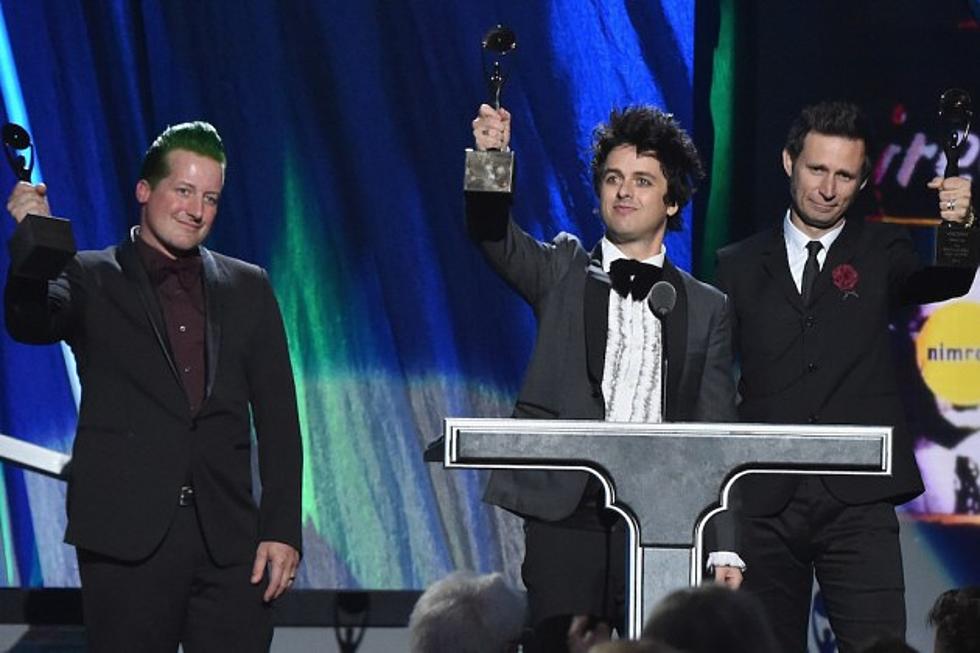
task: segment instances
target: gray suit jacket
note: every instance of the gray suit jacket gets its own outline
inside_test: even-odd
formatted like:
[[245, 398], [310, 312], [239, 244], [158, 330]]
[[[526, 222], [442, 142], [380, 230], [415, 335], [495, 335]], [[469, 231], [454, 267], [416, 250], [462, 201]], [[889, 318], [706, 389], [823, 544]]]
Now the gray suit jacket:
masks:
[[[537, 335], [534, 350], [513, 414], [515, 418], [604, 419], [605, 409], [601, 386], [605, 355], [610, 281], [602, 269], [600, 246], [588, 253], [576, 237], [563, 232], [547, 243], [536, 241], [510, 220], [507, 203], [491, 198], [468, 197], [467, 216], [470, 232], [495, 270], [531, 305], [537, 319]], [[727, 300], [723, 294], [666, 262], [663, 277], [677, 289], [677, 303], [665, 321], [668, 352], [667, 421], [737, 421]], [[571, 515], [581, 501], [589, 475], [583, 471], [493, 471], [484, 500], [523, 516], [555, 521]]]

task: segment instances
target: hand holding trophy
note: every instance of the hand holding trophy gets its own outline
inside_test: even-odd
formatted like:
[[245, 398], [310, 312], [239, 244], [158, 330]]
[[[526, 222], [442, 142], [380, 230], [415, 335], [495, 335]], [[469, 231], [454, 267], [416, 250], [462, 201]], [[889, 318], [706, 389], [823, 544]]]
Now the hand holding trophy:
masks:
[[[487, 106], [481, 107], [481, 114], [474, 123], [475, 130], [481, 121], [493, 123], [492, 129], [488, 127], [477, 129], [474, 134], [479, 149], [466, 149], [464, 190], [468, 192], [487, 192], [509, 194], [513, 192], [514, 154], [506, 148], [509, 139], [509, 114], [500, 107], [500, 95], [507, 76], [502, 64], [504, 57], [516, 49], [516, 38], [513, 31], [498, 24], [486, 34], [482, 42], [482, 54], [485, 73], [493, 107]], [[488, 67], [488, 56], [492, 57], [492, 64]]]
[[[958, 218], [944, 216], [944, 220], [937, 228], [935, 242], [935, 264], [951, 267], [975, 267], [980, 256], [980, 237], [977, 229], [973, 228], [975, 217], [972, 206], [961, 208]], [[939, 117], [943, 128], [942, 140], [946, 161], [944, 176], [946, 181], [959, 176], [958, 162], [962, 154], [970, 132], [973, 113], [971, 98], [966, 91], [959, 89], [947, 89], [940, 97]], [[952, 213], [956, 206], [956, 200], [965, 198], [947, 199], [942, 207]], [[962, 223], [950, 221], [956, 219], [961, 219], [965, 214], [966, 220]], [[940, 199], [944, 200], [941, 192]]]
[[[8, 244], [11, 260], [11, 272], [16, 276], [45, 280], [57, 277], [77, 251], [69, 220], [39, 214], [48, 212], [44, 185], [36, 187], [18, 184], [11, 196], [8, 206], [18, 222], [17, 226]], [[18, 181], [30, 184], [35, 159], [34, 148], [28, 133], [22, 126], [8, 122], [2, 129], [5, 156]], [[27, 214], [18, 218], [17, 206], [26, 207]], [[30, 150], [30, 161], [16, 152]]]

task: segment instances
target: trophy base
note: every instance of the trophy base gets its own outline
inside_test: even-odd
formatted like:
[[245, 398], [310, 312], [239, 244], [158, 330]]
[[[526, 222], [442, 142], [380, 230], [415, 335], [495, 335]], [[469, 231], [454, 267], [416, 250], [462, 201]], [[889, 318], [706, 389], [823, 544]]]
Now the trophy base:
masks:
[[464, 190], [468, 192], [485, 192], [509, 194], [513, 192], [514, 168], [514, 152], [497, 150], [479, 151], [468, 148], [465, 152], [465, 167]]
[[956, 223], [944, 222], [936, 227], [934, 260], [936, 265], [947, 267], [976, 267], [980, 258], [980, 229], [974, 228], [968, 228]]
[[12, 275], [42, 280], [49, 280], [58, 276], [77, 251], [70, 221], [60, 218], [29, 214], [17, 226], [8, 244], [10, 254]]

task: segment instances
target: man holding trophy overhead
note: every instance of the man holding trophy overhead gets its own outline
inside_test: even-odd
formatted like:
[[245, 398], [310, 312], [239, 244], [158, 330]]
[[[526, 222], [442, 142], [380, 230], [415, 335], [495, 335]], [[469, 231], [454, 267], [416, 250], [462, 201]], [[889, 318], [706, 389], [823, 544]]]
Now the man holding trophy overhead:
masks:
[[[538, 242], [510, 218], [510, 193], [470, 189], [465, 197], [468, 230], [494, 269], [533, 307], [537, 320], [536, 346], [512, 415], [520, 418], [585, 419], [617, 421], [735, 421], [728, 309], [725, 296], [672, 265], [663, 244], [666, 229], [681, 229], [680, 211], [689, 200], [702, 170], [694, 145], [672, 116], [650, 106], [613, 110], [607, 123], [596, 128], [591, 171], [606, 235], [589, 251], [572, 234], [560, 233], [549, 242]], [[522, 568], [534, 633], [531, 651], [566, 651], [569, 636], [584, 642], [615, 627], [623, 634], [626, 530], [616, 513], [606, 510], [602, 487], [588, 473], [572, 471], [496, 470], [491, 475], [484, 499], [525, 518], [526, 553]], [[716, 579], [737, 587], [742, 579], [733, 528], [720, 525], [709, 534], [710, 563]], [[510, 140], [511, 114], [484, 104], [472, 124], [477, 151], [507, 150]], [[676, 302], [658, 315], [648, 303], [651, 287], [667, 281], [676, 292]], [[661, 375], [663, 356], [667, 358], [667, 379]]]

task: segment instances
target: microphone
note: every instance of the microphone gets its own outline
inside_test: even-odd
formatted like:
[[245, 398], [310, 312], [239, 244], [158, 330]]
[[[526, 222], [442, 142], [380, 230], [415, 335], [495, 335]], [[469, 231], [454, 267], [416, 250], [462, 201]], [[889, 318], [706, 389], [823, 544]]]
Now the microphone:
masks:
[[660, 371], [661, 393], [661, 422], [666, 422], [667, 411], [668, 359], [668, 339], [665, 319], [675, 306], [677, 295], [676, 289], [669, 281], [660, 280], [653, 285], [647, 297], [648, 306], [661, 323], [661, 362]]
[[672, 311], [676, 303], [677, 293], [675, 288], [670, 282], [661, 280], [655, 283], [652, 287], [647, 297], [648, 306], [657, 317], [662, 320]]

